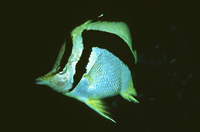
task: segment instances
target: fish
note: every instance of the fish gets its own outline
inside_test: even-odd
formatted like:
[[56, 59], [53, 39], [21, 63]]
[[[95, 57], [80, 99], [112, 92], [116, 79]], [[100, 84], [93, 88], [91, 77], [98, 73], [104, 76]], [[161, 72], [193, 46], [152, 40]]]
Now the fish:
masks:
[[[97, 21], [89, 20], [78, 26], [71, 31], [72, 44], [72, 48], [71, 55], [69, 56], [67, 64], [65, 64], [64, 68], [61, 68], [60, 64], [64, 54], [66, 46], [66, 42], [62, 45], [59, 53], [55, 63], [52, 69], [46, 74], [36, 79], [36, 84], [41, 85], [46, 85], [56, 91], [61, 93], [66, 96], [76, 99], [84, 103], [99, 114], [112, 122], [116, 123], [116, 121], [112, 118], [110, 113], [108, 112], [108, 108], [105, 104], [103, 100], [105, 98], [112, 97], [117, 95], [121, 95], [125, 99], [131, 102], [138, 103], [140, 102], [134, 97], [138, 95], [134, 87], [132, 73], [128, 66], [118, 57], [107, 49], [96, 46], [91, 47], [89, 55], [86, 62], [85, 61], [86, 66], [79, 66], [85, 69], [85, 71], [83, 74], [79, 74], [77, 69], [78, 65], [82, 58], [84, 51], [86, 51], [86, 47], [87, 43], [84, 43], [82, 35], [84, 31], [100, 31], [106, 33], [113, 34], [117, 36], [125, 42], [128, 47], [130, 51], [132, 56], [136, 60], [129, 60], [132, 62], [137, 63], [137, 54], [136, 50], [133, 50], [132, 44], [132, 40], [129, 28], [126, 23], [121, 21], [117, 22], [105, 21]], [[76, 75], [80, 75], [80, 79], [75, 78]]]

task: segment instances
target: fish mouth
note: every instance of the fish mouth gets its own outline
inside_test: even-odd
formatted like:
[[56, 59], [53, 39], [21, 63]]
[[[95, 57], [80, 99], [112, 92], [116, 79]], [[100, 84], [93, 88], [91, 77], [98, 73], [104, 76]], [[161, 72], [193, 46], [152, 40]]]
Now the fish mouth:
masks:
[[40, 77], [38, 78], [37, 78], [35, 83], [39, 85], [44, 85], [45, 84], [42, 78]]

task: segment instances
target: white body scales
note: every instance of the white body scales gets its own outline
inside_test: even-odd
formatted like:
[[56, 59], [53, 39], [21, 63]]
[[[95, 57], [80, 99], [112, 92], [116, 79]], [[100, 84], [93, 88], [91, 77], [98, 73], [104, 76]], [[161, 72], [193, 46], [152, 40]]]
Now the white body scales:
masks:
[[65, 50], [65, 43], [62, 47], [59, 54], [55, 64], [52, 70], [47, 74], [37, 79], [37, 84], [41, 84], [49, 86], [55, 90], [62, 93], [67, 96], [75, 98], [84, 103], [104, 117], [111, 120], [111, 121], [115, 122], [109, 115], [101, 99], [114, 96], [120, 94], [124, 98], [129, 101], [138, 102], [133, 96], [137, 96], [133, 83], [131, 73], [129, 69], [121, 60], [106, 49], [102, 49], [97, 47], [93, 47], [89, 59], [88, 63], [86, 67], [86, 73], [82, 77], [80, 81], [76, 87], [72, 91], [68, 91], [72, 88], [74, 81], [74, 75], [79, 73], [76, 73], [76, 65], [81, 58], [82, 53], [84, 49], [84, 45], [82, 39], [82, 32], [85, 30], [97, 30], [107, 32], [118, 35], [120, 37], [126, 42], [134, 56], [136, 61], [136, 51], [132, 50], [131, 38], [130, 35], [129, 30], [126, 24], [122, 22], [100, 22], [102, 21], [94, 22], [88, 21], [83, 24], [72, 31], [72, 36], [73, 44], [72, 53], [68, 60], [68, 62], [62, 72], [58, 72], [60, 63]]
[[72, 92], [68, 93], [68, 95], [78, 97], [78, 99], [82, 100], [93, 99], [99, 99], [116, 95], [122, 92], [128, 88], [128, 81], [132, 80], [130, 71], [126, 65], [124, 63], [111, 53], [109, 51], [95, 47], [95, 48], [92, 49], [92, 52], [90, 57], [89, 62], [86, 68], [87, 71], [83, 76], [79, 83], [76, 87]]

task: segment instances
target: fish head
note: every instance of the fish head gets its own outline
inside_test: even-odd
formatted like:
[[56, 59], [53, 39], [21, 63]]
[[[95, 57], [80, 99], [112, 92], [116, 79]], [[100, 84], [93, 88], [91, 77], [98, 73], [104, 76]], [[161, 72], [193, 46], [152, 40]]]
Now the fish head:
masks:
[[53, 72], [51, 71], [45, 75], [40, 77], [36, 79], [36, 84], [41, 85], [45, 85], [50, 87], [56, 91], [59, 92], [63, 93], [67, 93], [72, 86], [73, 83], [70, 78], [70, 74], [67, 71], [65, 67], [63, 70], [64, 71], [57, 71]]
[[71, 77], [70, 70], [67, 70], [67, 67], [64, 67], [63, 70], [60, 70], [60, 63], [63, 56], [65, 50], [65, 46], [66, 44], [64, 43], [61, 48], [56, 61], [51, 71], [45, 75], [40, 77], [36, 79], [36, 84], [49, 86], [50, 87], [58, 92], [60, 92], [64, 94], [68, 92], [71, 87], [72, 89], [73, 82], [72, 75]]

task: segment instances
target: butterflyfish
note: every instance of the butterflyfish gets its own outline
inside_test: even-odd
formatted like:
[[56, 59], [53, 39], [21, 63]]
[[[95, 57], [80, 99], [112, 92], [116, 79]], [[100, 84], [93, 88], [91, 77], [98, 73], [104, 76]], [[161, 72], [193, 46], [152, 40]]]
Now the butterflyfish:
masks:
[[[103, 101], [104, 98], [112, 97], [116, 95], [121, 95], [125, 99], [131, 102], [140, 103], [133, 97], [137, 95], [133, 82], [133, 73], [130, 69], [133, 65], [129, 66], [124, 63], [117, 55], [113, 53], [108, 49], [101, 46], [101, 42], [98, 46], [88, 46], [85, 42], [83, 37], [84, 31], [100, 31], [101, 33], [105, 33], [114, 35], [120, 38], [124, 42], [131, 54], [128, 58], [130, 58], [129, 62], [137, 63], [137, 55], [136, 50], [133, 50], [131, 36], [129, 28], [126, 23], [122, 22], [98, 21], [95, 22], [90, 19], [81, 25], [73, 29], [71, 33], [72, 43], [72, 48], [71, 55], [69, 56], [67, 64], [61, 69], [60, 63], [65, 51], [66, 41], [62, 46], [52, 70], [45, 75], [40, 77], [36, 79], [36, 83], [40, 85], [46, 85], [52, 88], [52, 89], [65, 95], [76, 99], [84, 103], [102, 116], [116, 123], [112, 118], [105, 105]], [[82, 56], [86, 56], [86, 53], [88, 56], [87, 61], [82, 61]], [[85, 70], [81, 74], [79, 69], [80, 67]], [[115, 46], [115, 44], [109, 44]]]

